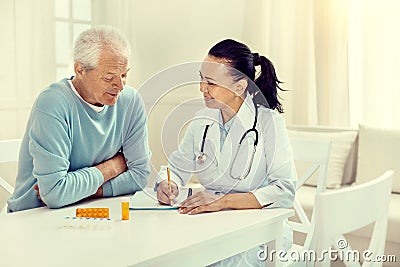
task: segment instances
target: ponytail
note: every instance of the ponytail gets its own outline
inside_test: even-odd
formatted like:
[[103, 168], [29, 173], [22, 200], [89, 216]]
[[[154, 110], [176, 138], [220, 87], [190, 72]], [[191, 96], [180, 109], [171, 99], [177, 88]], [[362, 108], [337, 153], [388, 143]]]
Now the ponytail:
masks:
[[[278, 85], [283, 82], [278, 79], [272, 62], [267, 58], [263, 56], [259, 56], [258, 53], [253, 53], [253, 58], [254, 66], [260, 66], [261, 70], [256, 78], [254, 82], [259, 88], [260, 92], [254, 92], [253, 98], [256, 104], [264, 104], [266, 99], [270, 108], [278, 110], [278, 112], [283, 113], [283, 109], [282, 105], [279, 100], [278, 90], [285, 91]], [[261, 91], [262, 95], [259, 95]]]
[[[282, 82], [278, 80], [273, 64], [269, 59], [256, 53], [251, 53], [250, 49], [244, 44], [231, 39], [227, 39], [218, 43], [211, 48], [208, 54], [218, 58], [227, 59], [231, 67], [240, 72], [240, 75], [236, 72], [230, 73], [238, 80], [244, 78], [244, 74], [249, 79], [254, 82], [257, 87], [253, 86], [248, 86], [247, 91], [253, 98], [254, 104], [262, 105], [274, 110], [275, 108], [278, 112], [283, 113], [283, 107], [279, 100], [278, 90], [285, 91], [279, 86]], [[256, 78], [255, 68], [255, 67], [260, 65], [261, 69]]]

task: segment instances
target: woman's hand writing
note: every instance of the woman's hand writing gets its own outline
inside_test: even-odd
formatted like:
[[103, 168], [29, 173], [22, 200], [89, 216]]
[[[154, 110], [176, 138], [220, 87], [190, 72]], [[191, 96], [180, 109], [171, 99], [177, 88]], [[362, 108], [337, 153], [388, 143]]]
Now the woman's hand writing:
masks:
[[179, 194], [178, 187], [175, 182], [171, 181], [171, 192], [167, 180], [163, 180], [165, 181], [160, 182], [157, 189], [157, 198], [160, 204], [169, 205], [170, 205], [171, 200], [175, 199]]

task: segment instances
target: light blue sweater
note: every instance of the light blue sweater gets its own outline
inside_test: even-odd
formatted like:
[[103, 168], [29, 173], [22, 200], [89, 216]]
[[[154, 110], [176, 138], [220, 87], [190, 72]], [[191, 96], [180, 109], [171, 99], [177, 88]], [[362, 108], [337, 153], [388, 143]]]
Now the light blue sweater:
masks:
[[14, 194], [8, 200], [9, 211], [18, 211], [43, 206], [42, 202], [38, 200], [33, 186], [37, 183], [39, 187], [42, 200], [50, 208], [58, 208], [78, 201], [93, 195], [102, 184], [104, 180], [102, 173], [93, 166], [113, 157], [118, 151], [122, 151], [126, 160], [128, 170], [103, 185], [103, 196], [114, 196], [132, 193], [142, 189], [147, 183], [147, 179], [150, 172], [148, 140], [145, 109], [143, 101], [136, 90], [126, 86], [119, 96], [117, 103], [111, 106], [107, 106], [99, 113], [91, 108], [73, 92], [65, 78], [59, 82], [51, 85], [42, 92], [34, 103], [23, 140], [20, 152], [18, 172]]

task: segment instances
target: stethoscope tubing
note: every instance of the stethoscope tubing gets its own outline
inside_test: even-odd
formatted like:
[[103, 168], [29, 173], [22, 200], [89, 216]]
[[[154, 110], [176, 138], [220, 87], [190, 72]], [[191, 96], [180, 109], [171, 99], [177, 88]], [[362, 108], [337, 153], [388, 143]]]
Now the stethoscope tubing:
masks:
[[[234, 157], [233, 162], [235, 162], [241, 145], [243, 140], [244, 140], [249, 133], [254, 132], [255, 134], [255, 139], [253, 145], [254, 146], [252, 155], [249, 166], [246, 171], [244, 175], [242, 175], [239, 177], [234, 177], [232, 174], [232, 167], [231, 165], [230, 174], [231, 178], [236, 179], [242, 180], [246, 178], [250, 172], [251, 167], [253, 162], [255, 151], [256, 153], [256, 148], [258, 144], [258, 137], [259, 139], [258, 131], [256, 128], [258, 116], [258, 108], [255, 102], [253, 101], [252, 101], [254, 105], [255, 109], [255, 115], [253, 124], [252, 128], [249, 129], [245, 131], [241, 138], [239, 142], [237, 151], [236, 152]], [[206, 160], [206, 156], [204, 152], [205, 141], [207, 136], [207, 134], [209, 127], [213, 124], [207, 124], [205, 127], [203, 134], [200, 152], [198, 156], [197, 157], [197, 161], [199, 164], [203, 164]]]

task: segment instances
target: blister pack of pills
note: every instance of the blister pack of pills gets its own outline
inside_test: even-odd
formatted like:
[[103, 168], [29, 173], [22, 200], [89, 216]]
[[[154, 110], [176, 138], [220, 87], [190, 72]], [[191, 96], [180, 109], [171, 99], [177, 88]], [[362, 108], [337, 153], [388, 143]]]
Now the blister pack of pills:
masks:
[[77, 208], [76, 211], [76, 217], [93, 218], [109, 218], [109, 208]]

